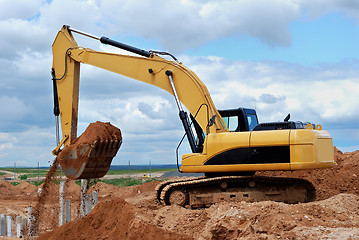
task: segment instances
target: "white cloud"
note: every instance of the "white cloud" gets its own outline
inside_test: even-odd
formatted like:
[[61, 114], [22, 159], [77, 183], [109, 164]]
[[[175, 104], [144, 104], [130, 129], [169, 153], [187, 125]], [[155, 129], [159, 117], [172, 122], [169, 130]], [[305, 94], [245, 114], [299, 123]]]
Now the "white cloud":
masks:
[[0, 116], [1, 122], [4, 121], [15, 121], [20, 120], [30, 113], [30, 107], [26, 106], [24, 102], [15, 97], [14, 97], [2, 96], [4, 97], [0, 97], [0, 102], [2, 103], [0, 106]]
[[304, 67], [296, 64], [269, 62], [236, 61], [230, 62], [228, 60], [216, 58], [198, 58], [188, 59], [186, 60], [190, 66], [197, 73], [207, 86], [218, 108], [256, 107], [257, 111], [261, 113], [260, 119], [267, 121], [278, 121], [283, 119], [288, 113], [292, 113], [293, 120], [312, 121], [318, 121], [322, 123], [340, 123], [344, 120], [359, 118], [359, 114], [357, 110], [359, 103], [358, 97], [359, 93], [358, 69], [357, 71], [358, 62], [350, 62], [353, 68], [348, 71], [348, 65], [336, 64], [335, 66], [331, 65], [323, 65], [316, 67]]
[[[267, 1], [263, 0], [255, 1], [242, 0], [236, 1], [231, 0], [221, 1], [169, 1], [161, 2], [160, 5], [150, 1], [141, 0], [136, 2], [120, 1], [102, 1], [100, 9], [104, 12], [109, 20], [110, 28], [114, 34], [126, 33], [127, 34], [139, 35], [149, 39], [158, 39], [163, 46], [173, 52], [178, 52], [186, 48], [195, 47], [214, 39], [229, 36], [242, 36], [246, 35], [254, 37], [269, 45], [278, 45], [289, 46], [291, 39], [288, 29], [288, 24], [300, 16], [300, 10], [299, 6], [289, 1]], [[147, 16], [138, 18], [134, 22], [134, 16]]]
[[0, 20], [12, 18], [16, 18], [27, 19], [34, 17], [35, 17], [38, 12], [38, 10], [45, 1], [46, 0], [18, 0], [14, 1], [4, 0], [0, 0]]
[[[50, 77], [51, 57], [51, 44], [61, 26], [65, 24], [95, 35], [108, 35], [113, 38], [135, 36], [159, 42], [162, 49], [177, 53], [213, 40], [229, 37], [250, 36], [270, 46], [290, 46], [291, 36], [287, 26], [304, 15], [315, 18], [331, 12], [337, 12], [359, 21], [357, 0], [308, 1], [226, 0], [222, 1], [206, 0], [157, 1], [63, 0], [22, 0], [14, 1], [0, 0], [0, 45], [2, 50], [0, 54], [0, 102], [0, 123], [2, 127], [0, 134], [0, 166], [23, 158], [33, 166], [39, 160], [45, 162], [52, 159], [50, 152], [55, 146], [52, 110], [52, 93]], [[358, 139], [356, 123], [358, 117], [358, 60], [350, 59], [338, 63], [309, 67], [281, 62], [266, 62], [234, 61], [214, 56], [203, 58], [193, 58], [181, 56], [181, 60], [198, 74], [207, 86], [218, 108], [256, 107], [261, 121], [281, 121], [290, 111], [292, 119], [325, 123], [338, 139], [348, 139], [345, 135], [338, 133], [336, 129], [351, 129], [344, 132], [354, 141]], [[110, 121], [121, 128], [125, 137], [124, 147], [120, 157], [146, 159], [153, 157], [159, 162], [171, 162], [177, 142], [183, 134], [175, 103], [172, 96], [154, 87], [88, 66], [82, 66], [79, 121], [79, 132], [83, 131], [89, 123], [99, 120]], [[76, 35], [83, 46], [112, 52], [116, 50]]]

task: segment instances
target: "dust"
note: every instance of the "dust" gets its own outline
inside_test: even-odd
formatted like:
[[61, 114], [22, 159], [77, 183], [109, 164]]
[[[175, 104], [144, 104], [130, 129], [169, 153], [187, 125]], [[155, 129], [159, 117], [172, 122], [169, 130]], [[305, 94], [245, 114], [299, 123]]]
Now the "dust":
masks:
[[30, 236], [34, 236], [38, 234], [39, 224], [40, 224], [42, 220], [41, 215], [45, 207], [45, 203], [47, 199], [50, 189], [51, 183], [52, 183], [55, 176], [56, 171], [58, 170], [59, 164], [58, 160], [59, 159], [55, 158], [46, 176], [40, 192], [38, 196], [37, 202], [34, 208], [33, 213], [33, 222], [32, 220], [33, 227], [30, 231]]

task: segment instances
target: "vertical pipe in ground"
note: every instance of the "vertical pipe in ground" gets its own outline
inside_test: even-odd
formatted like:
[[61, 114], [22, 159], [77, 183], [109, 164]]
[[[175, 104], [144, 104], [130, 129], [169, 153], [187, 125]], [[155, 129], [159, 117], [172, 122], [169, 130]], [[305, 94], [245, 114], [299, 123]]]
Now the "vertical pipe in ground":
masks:
[[60, 181], [59, 192], [59, 226], [60, 226], [64, 224], [64, 205], [65, 189], [65, 181]]
[[6, 236], [6, 216], [5, 214], [1, 214], [0, 217], [0, 236]]
[[92, 209], [97, 205], [98, 201], [98, 192], [97, 191], [93, 191], [92, 194]]
[[30, 236], [37, 236], [37, 232], [35, 224], [35, 217], [33, 215], [33, 209], [34, 208], [30, 207], [27, 209], [28, 219], [28, 226], [27, 235]]
[[80, 212], [80, 217], [82, 217], [86, 215], [85, 210], [86, 212], [85, 208], [85, 204], [86, 194], [88, 186], [88, 180], [86, 179], [81, 179], [81, 195]]
[[67, 222], [71, 221], [71, 200], [66, 200], [65, 204], [66, 218], [65, 222]]
[[91, 207], [91, 194], [86, 194], [85, 197], [85, 215], [89, 214], [90, 213], [92, 208]]
[[6, 218], [7, 226], [7, 236], [9, 237], [13, 237], [13, 220], [11, 216], [7, 216]]
[[17, 238], [22, 238], [23, 235], [22, 230], [22, 220], [21, 216], [16, 216], [16, 234]]
[[27, 236], [27, 219], [24, 217], [22, 220], [22, 232], [23, 236]]

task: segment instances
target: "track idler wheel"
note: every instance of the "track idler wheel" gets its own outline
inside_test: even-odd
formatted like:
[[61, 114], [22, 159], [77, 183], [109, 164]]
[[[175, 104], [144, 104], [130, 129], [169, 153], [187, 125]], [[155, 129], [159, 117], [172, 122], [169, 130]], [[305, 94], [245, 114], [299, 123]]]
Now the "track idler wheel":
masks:
[[170, 192], [167, 196], [168, 196], [165, 200], [166, 205], [173, 205], [184, 206], [188, 204], [188, 193], [183, 190], [178, 189]]

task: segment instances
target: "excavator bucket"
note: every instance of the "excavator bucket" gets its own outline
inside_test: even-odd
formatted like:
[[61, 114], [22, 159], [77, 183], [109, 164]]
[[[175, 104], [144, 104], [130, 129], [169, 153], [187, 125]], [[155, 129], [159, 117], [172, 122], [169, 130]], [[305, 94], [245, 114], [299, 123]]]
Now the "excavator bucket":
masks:
[[106, 174], [110, 167], [112, 160], [116, 155], [122, 143], [121, 130], [109, 123], [95, 122], [97, 123], [91, 123], [82, 135], [74, 140], [71, 144], [65, 147], [58, 155], [58, 159], [64, 173], [67, 177], [74, 180], [79, 179], [101, 178]]

